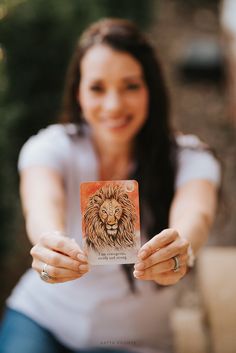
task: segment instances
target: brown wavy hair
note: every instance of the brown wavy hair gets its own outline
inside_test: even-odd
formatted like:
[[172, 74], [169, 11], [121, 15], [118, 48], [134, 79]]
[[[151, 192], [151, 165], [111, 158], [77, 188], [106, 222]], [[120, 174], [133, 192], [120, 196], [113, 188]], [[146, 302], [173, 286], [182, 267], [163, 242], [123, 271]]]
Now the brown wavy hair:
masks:
[[[169, 111], [170, 107], [168, 95], [161, 68], [154, 48], [146, 37], [138, 28], [134, 23], [123, 19], [112, 19], [110, 18], [101, 20], [91, 25], [82, 35], [75, 48], [68, 70], [60, 119], [64, 123], [72, 122], [82, 126], [84, 125], [81, 109], [77, 100], [77, 92], [81, 77], [80, 64], [83, 57], [88, 50], [95, 45], [100, 44], [106, 45], [115, 50], [128, 53], [139, 62], [143, 70], [144, 78], [148, 88], [149, 96], [149, 100], [148, 115], [146, 121], [136, 137], [134, 153], [133, 157], [136, 164], [136, 169], [129, 177], [136, 179], [139, 184], [141, 204], [141, 224], [144, 224], [148, 240], [156, 234], [168, 226], [169, 210], [174, 192], [174, 183], [176, 171], [176, 152], [177, 148], [169, 120]], [[132, 266], [127, 265], [123, 265], [132, 286], [133, 287]], [[144, 214], [149, 216], [143, 218]]]

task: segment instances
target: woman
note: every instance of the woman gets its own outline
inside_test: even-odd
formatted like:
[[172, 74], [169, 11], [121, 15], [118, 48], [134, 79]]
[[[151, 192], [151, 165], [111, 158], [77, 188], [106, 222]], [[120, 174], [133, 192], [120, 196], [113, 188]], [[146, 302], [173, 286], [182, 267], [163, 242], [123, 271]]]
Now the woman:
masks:
[[[169, 103], [160, 68], [153, 49], [134, 24], [124, 20], [106, 19], [94, 24], [85, 31], [76, 49], [69, 68], [60, 123], [49, 127], [30, 139], [23, 148], [20, 155], [21, 195], [28, 235], [33, 245], [31, 252], [33, 258], [32, 269], [27, 272], [8, 299], [8, 308], [3, 326], [0, 352], [13, 352], [16, 345], [23, 352], [57, 352], [66, 347], [71, 352], [83, 352], [86, 348], [94, 352], [118, 351], [127, 352], [171, 352], [172, 346], [168, 317], [174, 304], [175, 290], [174, 284], [184, 277], [196, 254], [206, 240], [214, 217], [220, 173], [218, 163], [195, 136], [174, 135], [169, 125]], [[141, 205], [142, 245], [135, 265], [109, 266], [90, 266], [81, 244], [81, 220], [79, 204], [79, 187], [81, 182], [97, 180], [120, 180], [133, 178], [139, 182]], [[10, 335], [6, 327], [11, 327]]]

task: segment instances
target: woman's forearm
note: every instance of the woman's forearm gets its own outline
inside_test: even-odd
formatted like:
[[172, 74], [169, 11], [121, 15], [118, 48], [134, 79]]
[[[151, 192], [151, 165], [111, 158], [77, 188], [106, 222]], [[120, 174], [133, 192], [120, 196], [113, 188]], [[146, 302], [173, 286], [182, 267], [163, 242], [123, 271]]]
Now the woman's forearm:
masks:
[[61, 232], [61, 234], [65, 233], [65, 224], [63, 214], [55, 210], [47, 208], [47, 209], [42, 210], [41, 209], [40, 214], [36, 215], [32, 212], [33, 213], [29, 212], [26, 218], [26, 230], [29, 238], [32, 244], [35, 245], [39, 240], [41, 236], [47, 232], [54, 231], [56, 230]]
[[156, 235], [142, 246], [139, 252], [138, 257], [139, 261], [135, 265], [134, 277], [143, 280], [152, 280], [162, 285], [168, 285], [177, 283], [186, 273], [189, 266], [193, 266], [194, 256], [207, 239], [210, 228], [213, 221], [216, 205], [217, 187], [212, 183], [205, 180], [195, 180], [185, 184], [177, 190], [171, 206], [169, 224], [170, 228], [164, 230]]
[[176, 229], [182, 237], [186, 238], [190, 243], [192, 248], [195, 255], [201, 247], [205, 244], [208, 238], [211, 223], [207, 216], [200, 212], [198, 213], [192, 214], [184, 216], [181, 218], [170, 221], [170, 227]]
[[80, 278], [89, 271], [87, 257], [77, 242], [69, 237], [64, 237], [65, 225], [66, 204], [65, 199], [65, 191], [62, 177], [57, 171], [44, 167], [31, 167], [21, 172], [21, 177], [20, 190], [23, 209], [25, 217], [27, 233], [30, 240], [34, 246], [31, 249], [30, 253], [32, 257], [32, 268], [38, 272], [41, 277], [43, 272], [47, 268], [46, 275], [47, 273], [46, 281], [50, 283], [60, 283]]
[[170, 219], [169, 223], [170, 227], [176, 229], [182, 237], [186, 238], [190, 243], [195, 254], [197, 253], [207, 240], [211, 226], [214, 220], [215, 211], [217, 202], [217, 189], [215, 185], [207, 181], [201, 180], [197, 180], [188, 183], [177, 192], [172, 204], [170, 214]]
[[64, 189], [61, 178], [58, 174], [53, 171], [38, 167], [36, 168], [30, 168], [22, 173], [21, 178], [20, 192], [28, 237], [34, 246], [38, 242], [43, 233], [55, 230], [61, 231], [63, 233], [65, 230], [65, 200]]

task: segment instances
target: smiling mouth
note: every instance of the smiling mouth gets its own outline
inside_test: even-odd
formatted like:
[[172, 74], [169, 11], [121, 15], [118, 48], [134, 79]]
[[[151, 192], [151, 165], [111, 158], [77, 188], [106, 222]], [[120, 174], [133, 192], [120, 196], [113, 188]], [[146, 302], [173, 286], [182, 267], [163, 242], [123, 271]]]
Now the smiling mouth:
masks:
[[104, 120], [104, 126], [108, 128], [109, 129], [117, 129], [125, 127], [131, 120], [131, 116], [127, 117], [111, 120]]

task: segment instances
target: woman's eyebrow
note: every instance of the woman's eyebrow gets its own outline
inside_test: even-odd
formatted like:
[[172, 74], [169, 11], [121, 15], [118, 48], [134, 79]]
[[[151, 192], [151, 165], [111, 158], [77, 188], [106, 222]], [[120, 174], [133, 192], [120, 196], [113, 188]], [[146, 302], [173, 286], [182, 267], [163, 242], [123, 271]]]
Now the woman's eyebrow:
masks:
[[88, 79], [88, 82], [95, 83], [101, 83], [104, 81], [100, 78], [91, 78], [93, 79]]
[[143, 80], [144, 79], [143, 75], [138, 74], [136, 75], [130, 75], [123, 78], [124, 81], [137, 80], [138, 79], [139, 80]]

